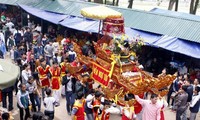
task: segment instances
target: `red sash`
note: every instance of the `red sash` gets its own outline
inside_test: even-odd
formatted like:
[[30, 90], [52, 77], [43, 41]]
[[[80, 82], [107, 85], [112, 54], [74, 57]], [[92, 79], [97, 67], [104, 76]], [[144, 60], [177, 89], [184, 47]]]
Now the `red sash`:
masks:
[[46, 87], [45, 86], [49, 87], [50, 85], [49, 80], [47, 76], [47, 75], [49, 71], [50, 66], [48, 64], [45, 68], [45, 70], [42, 66], [38, 66], [37, 69], [39, 76], [39, 80], [41, 81], [42, 87]]
[[160, 115], [161, 113], [160, 117], [161, 116], [160, 120], [165, 120], [164, 115], [163, 108], [164, 110], [164, 104], [161, 109]]
[[60, 89], [60, 77], [61, 71], [59, 67], [56, 68], [52, 67], [51, 67], [49, 71], [50, 71], [51, 75], [51, 81], [52, 89], [56, 90]]

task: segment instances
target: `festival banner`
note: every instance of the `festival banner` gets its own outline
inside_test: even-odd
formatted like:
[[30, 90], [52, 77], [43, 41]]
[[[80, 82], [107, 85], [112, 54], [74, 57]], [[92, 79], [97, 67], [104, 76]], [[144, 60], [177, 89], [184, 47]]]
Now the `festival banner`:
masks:
[[92, 74], [92, 78], [101, 84], [105, 86], [107, 86], [109, 82], [110, 79], [108, 75], [109, 75], [109, 70], [107, 70], [101, 66], [93, 62], [92, 65], [93, 63]]

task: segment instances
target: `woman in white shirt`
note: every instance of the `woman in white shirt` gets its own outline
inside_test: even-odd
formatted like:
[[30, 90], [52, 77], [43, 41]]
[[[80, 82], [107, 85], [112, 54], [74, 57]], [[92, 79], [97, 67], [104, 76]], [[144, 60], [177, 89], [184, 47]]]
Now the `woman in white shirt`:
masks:
[[24, 70], [22, 70], [22, 74], [21, 75], [22, 79], [22, 83], [25, 84], [28, 82], [28, 78], [31, 76], [30, 65], [26, 63], [23, 65]]

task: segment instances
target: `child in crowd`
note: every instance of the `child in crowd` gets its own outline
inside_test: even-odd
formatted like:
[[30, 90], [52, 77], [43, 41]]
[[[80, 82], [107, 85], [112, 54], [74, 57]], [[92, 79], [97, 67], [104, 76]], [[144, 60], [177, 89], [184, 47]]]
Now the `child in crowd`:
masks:
[[[17, 94], [17, 105], [20, 111], [20, 120], [25, 120], [23, 119], [27, 120], [30, 116], [31, 117], [29, 109], [30, 104], [31, 106], [31, 102], [30, 100], [28, 91], [26, 91], [26, 86], [25, 84], [21, 84], [20, 87], [20, 89]], [[24, 116], [24, 109], [26, 113], [25, 115], [25, 119]]]
[[11, 34], [8, 39], [6, 44], [7, 44], [9, 51], [14, 45], [15, 47], [15, 40], [13, 35]]
[[36, 112], [35, 98], [35, 92], [37, 89], [37, 85], [33, 77], [32, 76], [28, 78], [28, 81], [26, 85], [27, 87], [27, 91], [29, 92], [29, 96], [32, 104], [32, 111], [35, 112]]
[[15, 58], [14, 56], [14, 52], [15, 46], [12, 46], [10, 50], [10, 57], [12, 61], [13, 63]]
[[47, 89], [46, 92], [47, 96], [48, 97], [44, 98], [44, 103], [45, 109], [44, 114], [50, 118], [47, 120], [53, 120], [54, 118], [54, 112], [55, 110], [54, 109], [56, 101], [54, 97], [52, 97], [52, 93], [51, 89]]

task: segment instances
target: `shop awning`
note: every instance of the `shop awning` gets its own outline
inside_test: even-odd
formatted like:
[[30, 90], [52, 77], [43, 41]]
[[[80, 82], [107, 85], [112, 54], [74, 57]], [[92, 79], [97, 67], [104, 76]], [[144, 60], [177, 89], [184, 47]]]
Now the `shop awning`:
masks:
[[179, 38], [171, 37], [164, 35], [166, 36], [163, 36], [158, 40], [150, 44], [152, 44], [168, 50], [179, 53], [189, 56], [200, 59], [200, 44], [198, 43], [193, 42], [180, 39]]
[[70, 16], [66, 18], [61, 22], [60, 23], [61, 25], [66, 27], [82, 31], [89, 32], [98, 33], [99, 23], [99, 21], [90, 20], [88, 19], [76, 17]]
[[153, 46], [154, 47], [158, 47], [171, 51], [179, 53], [195, 58], [200, 59], [200, 44], [198, 43], [193, 42], [181, 39], [175, 37], [171, 37], [166, 35], [162, 35], [150, 33], [134, 29], [128, 28], [126, 28], [126, 34], [130, 37], [139, 37], [143, 40], [145, 45]]
[[[164, 49], [179, 53], [196, 58], [200, 59], [200, 44], [189, 41], [188, 41], [174, 37], [172, 37], [164, 35], [156, 34], [139, 30], [126, 27], [125, 28], [125, 32], [126, 34], [130, 39], [134, 37], [140, 37], [145, 41], [143, 42], [147, 45], [158, 47], [160, 47]], [[20, 7], [29, 13], [40, 18], [56, 24], [59, 24], [66, 27], [82, 31], [89, 32], [98, 33], [99, 29], [99, 21], [88, 19], [85, 18], [72, 16], [49, 12], [47, 11], [34, 8], [23, 5], [19, 5]]]
[[57, 13], [49, 12], [35, 8], [24, 5], [19, 4], [20, 7], [24, 10], [30, 14], [38, 17], [44, 20], [51, 22], [55, 24], [57, 24], [61, 21], [65, 19], [68, 15], [59, 14]]
[[12, 5], [16, 5], [16, 2], [19, 0], [0, 0], [0, 4]]

